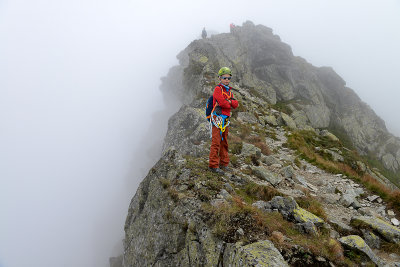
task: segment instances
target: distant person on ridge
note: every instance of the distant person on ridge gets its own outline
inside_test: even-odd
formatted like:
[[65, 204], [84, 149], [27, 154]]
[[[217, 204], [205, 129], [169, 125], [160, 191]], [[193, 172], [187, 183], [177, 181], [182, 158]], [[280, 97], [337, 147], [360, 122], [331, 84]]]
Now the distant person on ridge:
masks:
[[234, 32], [235, 24], [231, 23], [230, 26], [230, 33], [232, 34]]
[[222, 67], [218, 73], [220, 83], [215, 87], [213, 95], [213, 111], [211, 112], [212, 130], [212, 141], [210, 149], [209, 162], [209, 167], [211, 171], [221, 174], [225, 174], [223, 170], [229, 170], [228, 166], [229, 162], [228, 147], [228, 127], [231, 108], [234, 109], [238, 107], [238, 101], [233, 98], [232, 87], [228, 86], [232, 77], [232, 71], [227, 67]]
[[204, 40], [207, 36], [207, 33], [205, 29], [205, 27], [203, 27], [202, 33], [202, 37]]

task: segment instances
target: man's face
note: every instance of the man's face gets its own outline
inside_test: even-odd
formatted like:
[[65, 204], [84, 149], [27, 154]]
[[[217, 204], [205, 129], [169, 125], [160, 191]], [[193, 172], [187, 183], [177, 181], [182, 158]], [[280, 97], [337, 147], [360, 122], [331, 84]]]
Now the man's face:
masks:
[[227, 74], [225, 74], [221, 76], [220, 79], [221, 83], [225, 85], [229, 85], [231, 77], [231, 75]]

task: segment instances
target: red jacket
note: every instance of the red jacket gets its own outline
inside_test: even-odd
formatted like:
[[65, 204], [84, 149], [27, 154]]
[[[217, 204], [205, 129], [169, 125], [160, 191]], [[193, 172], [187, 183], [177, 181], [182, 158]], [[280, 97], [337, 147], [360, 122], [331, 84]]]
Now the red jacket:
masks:
[[235, 110], [238, 106], [238, 101], [236, 100], [231, 100], [231, 104], [229, 103], [227, 99], [233, 98], [232, 87], [229, 87], [229, 92], [224, 86], [220, 84], [215, 87], [213, 95], [213, 104], [214, 108], [216, 104], [216, 101], [221, 108], [223, 116], [224, 115], [230, 116], [231, 107]]

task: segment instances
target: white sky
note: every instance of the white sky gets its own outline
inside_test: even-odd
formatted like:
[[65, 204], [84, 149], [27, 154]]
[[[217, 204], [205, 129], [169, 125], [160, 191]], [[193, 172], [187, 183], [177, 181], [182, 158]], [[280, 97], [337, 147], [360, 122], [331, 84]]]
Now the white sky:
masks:
[[400, 0], [368, 1], [327, 1], [323, 0], [303, 1], [231, 1], [224, 3], [213, 1], [178, 1], [84, 0], [54, 1], [0, 0], [0, 267], [73, 266], [108, 266], [108, 257], [112, 255], [123, 236], [123, 226], [129, 202], [144, 174], [155, 159], [150, 159], [145, 155], [146, 148], [161, 140], [167, 121], [159, 121], [160, 128], [148, 135], [151, 113], [164, 108], [158, 88], [160, 77], [165, 75], [170, 67], [177, 63], [175, 56], [200, 34], [202, 27], [220, 32], [227, 31], [230, 22], [241, 25], [246, 19], [273, 28], [275, 33], [291, 46], [295, 54], [318, 66], [332, 66], [347, 82], [387, 123], [388, 127], [400, 135], [399, 114], [400, 82], [397, 77], [400, 70]]

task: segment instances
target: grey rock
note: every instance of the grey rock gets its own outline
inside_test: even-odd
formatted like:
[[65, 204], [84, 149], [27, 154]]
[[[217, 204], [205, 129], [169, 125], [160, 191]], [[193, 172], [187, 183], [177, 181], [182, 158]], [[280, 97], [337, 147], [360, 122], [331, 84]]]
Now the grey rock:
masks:
[[265, 116], [264, 118], [265, 122], [273, 126], [278, 126], [278, 123], [274, 115], [268, 115], [270, 116]]
[[359, 225], [357, 226], [362, 229], [365, 228], [370, 228], [377, 232], [378, 233], [388, 241], [393, 243], [397, 243], [400, 244], [400, 229], [378, 218], [370, 216], [360, 216], [356, 217], [351, 218], [351, 224]]
[[353, 209], [358, 209], [362, 207], [360, 203], [356, 200], [351, 204], [351, 207], [355, 208]]
[[261, 158], [261, 161], [267, 165], [270, 166], [274, 164], [280, 164], [281, 162], [273, 156], [272, 155], [266, 156], [263, 155]]
[[303, 176], [299, 175], [294, 175], [292, 178], [295, 182], [305, 187], [307, 187], [307, 182]]
[[305, 233], [316, 236], [318, 235], [318, 231], [316, 226], [315, 226], [313, 222], [309, 221], [301, 224], [303, 228]]
[[307, 124], [309, 123], [308, 120], [306, 113], [303, 111], [295, 110], [291, 115], [297, 127], [297, 128], [307, 130], [313, 130], [313, 128]]
[[278, 168], [276, 169], [282, 168], [282, 165], [280, 164], [272, 164], [271, 167], [274, 168]]
[[270, 203], [260, 200], [255, 202], [251, 205], [254, 207], [256, 207], [260, 209], [260, 210], [267, 211], [267, 212], [271, 211], [271, 209], [272, 207]]
[[327, 137], [333, 141], [339, 141], [339, 139], [333, 134], [327, 130], [322, 130], [320, 133], [321, 136]]
[[230, 184], [228, 183], [226, 183], [223, 185], [226, 190], [231, 193], [235, 191], [234, 190]]
[[341, 197], [335, 194], [322, 194], [321, 196], [324, 200], [324, 201], [328, 203], [333, 204], [337, 203]]
[[276, 209], [286, 218], [301, 224], [312, 222], [317, 227], [323, 226], [324, 222], [321, 218], [299, 207], [295, 200], [291, 197], [287, 197], [275, 196], [272, 200], [268, 202], [271, 206], [272, 209]]
[[350, 194], [343, 194], [339, 201], [343, 206], [348, 207], [354, 203], [356, 201], [354, 196]]
[[258, 121], [256, 117], [255, 118], [254, 114], [247, 112], [239, 112], [238, 115], [237, 119], [243, 122], [248, 123], [254, 124], [259, 122]]
[[363, 207], [359, 209], [358, 208], [358, 212], [362, 215], [367, 216], [372, 216], [373, 214], [371, 210], [369, 210], [371, 209], [367, 207]]
[[233, 198], [232, 197], [225, 189], [221, 189], [219, 193], [225, 200], [229, 200]]
[[378, 267], [385, 266], [385, 265], [374, 253], [371, 249], [365, 242], [362, 238], [356, 235], [351, 235], [349, 236], [343, 237], [339, 239], [339, 242], [344, 245], [344, 246], [357, 251], [362, 252], [368, 256]]
[[368, 196], [367, 199], [368, 201], [373, 202], [379, 198], [379, 196], [375, 195], [371, 195], [373, 196]]
[[254, 174], [259, 178], [268, 182], [272, 185], [275, 186], [279, 184], [283, 179], [283, 178], [276, 174], [267, 170], [267, 169], [261, 166], [251, 166], [251, 168]]
[[279, 252], [274, 246], [272, 242], [268, 240], [263, 240], [244, 246], [240, 243], [232, 244], [227, 244], [224, 253], [223, 258], [223, 262], [224, 266], [266, 266], [287, 267], [289, 266]]
[[244, 235], [244, 230], [243, 229], [239, 227], [237, 230], [237, 233], [242, 236]]
[[361, 170], [363, 172], [365, 172], [367, 170], [366, 166], [363, 162], [359, 161], [356, 162], [356, 163], [360, 171]]
[[296, 202], [293, 198], [289, 197], [274, 196], [272, 200], [267, 203], [270, 203], [272, 209], [277, 209], [280, 211], [292, 212], [292, 211], [298, 207], [297, 203]]
[[328, 193], [332, 194], [336, 193], [336, 186], [331, 184], [327, 186], [325, 190], [326, 193]]
[[282, 119], [284, 123], [284, 125], [288, 126], [291, 129], [297, 129], [296, 124], [292, 118], [288, 115], [282, 112], [280, 114]]
[[281, 173], [282, 173], [284, 177], [288, 178], [292, 178], [294, 175], [294, 171], [293, 167], [289, 165], [289, 166], [284, 167], [281, 171]]
[[336, 231], [332, 229], [330, 232], [330, 237], [334, 239], [336, 239], [340, 238], [340, 234]]
[[382, 161], [385, 167], [386, 168], [393, 171], [397, 171], [397, 170], [399, 167], [399, 165], [396, 159], [392, 154], [388, 153], [382, 157]]
[[389, 217], [394, 217], [395, 215], [396, 214], [392, 211], [394, 210], [388, 210], [387, 213]]
[[399, 220], [395, 219], [397, 218], [393, 218], [392, 217], [391, 222], [394, 226], [399, 226], [400, 224]]
[[261, 149], [251, 144], [247, 143], [243, 143], [241, 154], [244, 157], [255, 156], [256, 158], [260, 158], [261, 156]]
[[337, 231], [341, 234], [344, 235], [350, 235], [355, 233], [356, 231], [350, 226], [346, 224], [336, 220], [332, 219], [330, 219], [329, 222], [334, 228]]
[[381, 243], [381, 241], [379, 237], [372, 232], [367, 230], [364, 230], [363, 233], [365, 242], [367, 243], [370, 248], [375, 249], [380, 249]]

